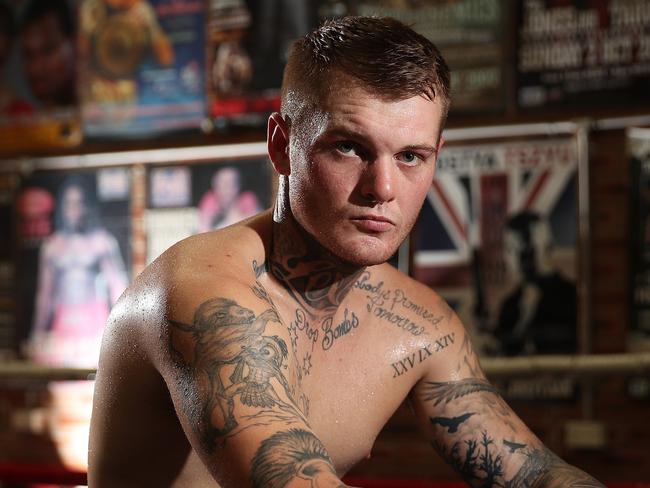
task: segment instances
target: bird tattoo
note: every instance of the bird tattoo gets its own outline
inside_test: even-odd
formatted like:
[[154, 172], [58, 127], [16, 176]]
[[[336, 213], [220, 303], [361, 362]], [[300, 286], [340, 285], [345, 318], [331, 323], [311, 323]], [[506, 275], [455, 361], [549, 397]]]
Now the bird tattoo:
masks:
[[447, 432], [450, 433], [454, 433], [458, 431], [459, 425], [465, 421], [470, 417], [476, 413], [472, 412], [469, 412], [460, 416], [454, 417], [434, 417], [429, 419], [433, 425], [438, 424], [443, 427], [448, 429]]
[[509, 453], [513, 453], [522, 448], [526, 446], [526, 444], [523, 444], [517, 443], [513, 441], [509, 441], [504, 439], [503, 444], [510, 449]]

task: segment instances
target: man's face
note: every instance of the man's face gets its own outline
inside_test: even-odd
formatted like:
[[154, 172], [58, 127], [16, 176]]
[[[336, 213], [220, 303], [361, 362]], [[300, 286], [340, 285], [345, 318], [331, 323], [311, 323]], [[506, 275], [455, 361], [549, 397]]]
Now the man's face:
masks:
[[506, 231], [504, 238], [505, 261], [507, 266], [512, 274], [515, 281], [520, 281], [533, 280], [538, 277], [549, 272], [550, 268], [549, 255], [551, 243], [551, 235], [549, 225], [544, 222], [537, 222], [532, 225], [530, 230], [531, 234], [530, 238], [531, 242], [527, 245], [522, 238], [520, 234], [511, 230]]
[[240, 183], [238, 170], [234, 168], [224, 168], [217, 171], [213, 177], [212, 184], [213, 189], [222, 206], [228, 207], [233, 204], [240, 191]]
[[441, 123], [441, 105], [417, 95], [403, 101], [384, 101], [360, 88], [352, 87], [339, 76], [318, 110], [307, 114], [291, 128], [289, 156], [291, 172], [288, 178], [290, 206], [295, 219], [327, 249], [348, 262], [363, 266], [381, 263], [389, 259], [409, 233], [416, 219], [434, 174]]
[[63, 213], [65, 224], [68, 229], [75, 230], [79, 229], [86, 212], [82, 189], [76, 186], [72, 186], [67, 188], [63, 195]]
[[56, 15], [52, 13], [34, 21], [26, 26], [23, 32], [22, 42], [23, 48], [23, 59], [26, 77], [34, 96], [46, 104], [57, 105], [70, 102], [67, 98], [73, 89], [74, 79], [74, 56], [72, 40], [65, 37]]

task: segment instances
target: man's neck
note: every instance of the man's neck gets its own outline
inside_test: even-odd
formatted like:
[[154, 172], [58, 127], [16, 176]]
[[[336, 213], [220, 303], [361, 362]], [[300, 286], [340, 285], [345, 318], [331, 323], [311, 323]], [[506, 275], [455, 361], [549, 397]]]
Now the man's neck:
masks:
[[268, 261], [268, 270], [313, 319], [331, 317], [337, 310], [365, 268], [353, 265], [342, 260], [324, 248], [296, 222], [290, 212], [280, 212], [275, 211], [272, 229], [272, 247]]

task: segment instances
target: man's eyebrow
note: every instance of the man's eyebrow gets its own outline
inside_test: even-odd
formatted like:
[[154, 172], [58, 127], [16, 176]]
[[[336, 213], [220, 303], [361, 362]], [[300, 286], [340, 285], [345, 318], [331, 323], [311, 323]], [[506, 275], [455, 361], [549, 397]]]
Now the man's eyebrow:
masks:
[[427, 152], [432, 153], [436, 153], [438, 152], [438, 148], [429, 144], [424, 143], [426, 144], [420, 144], [408, 145], [404, 147], [403, 147], [401, 151]]
[[338, 137], [351, 138], [363, 142], [370, 142], [370, 138], [365, 134], [352, 128], [339, 125], [326, 129], [323, 133], [323, 137]]
[[[353, 139], [353, 142], [358, 142], [369, 145], [371, 144], [371, 139], [364, 133], [348, 127], [338, 125], [325, 130], [322, 135], [324, 138], [335, 137], [341, 137]], [[400, 152], [408, 151], [421, 152], [437, 153], [439, 149], [435, 146], [427, 143], [418, 143], [414, 144], [409, 144], [401, 148]]]

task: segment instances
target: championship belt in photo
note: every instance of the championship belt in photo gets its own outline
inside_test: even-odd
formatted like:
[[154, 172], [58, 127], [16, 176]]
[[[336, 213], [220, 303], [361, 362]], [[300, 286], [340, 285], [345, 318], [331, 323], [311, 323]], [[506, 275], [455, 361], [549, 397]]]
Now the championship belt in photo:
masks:
[[96, 35], [95, 56], [98, 67], [107, 77], [120, 78], [132, 76], [136, 68], [141, 62], [144, 56], [147, 45], [146, 33], [140, 26], [126, 15], [116, 15], [105, 21], [100, 27]]

